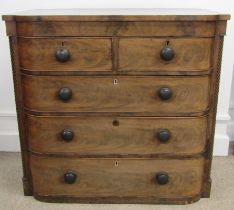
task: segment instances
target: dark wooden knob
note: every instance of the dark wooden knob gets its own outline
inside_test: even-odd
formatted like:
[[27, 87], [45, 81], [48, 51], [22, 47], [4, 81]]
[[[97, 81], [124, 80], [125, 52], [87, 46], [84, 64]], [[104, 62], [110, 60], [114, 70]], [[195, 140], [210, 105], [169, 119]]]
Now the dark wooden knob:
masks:
[[160, 142], [165, 143], [167, 143], [169, 141], [170, 137], [170, 131], [167, 129], [160, 129], [157, 134], [158, 138], [160, 141]]
[[70, 58], [70, 54], [68, 49], [62, 48], [58, 50], [57, 50], [55, 54], [56, 59], [60, 62], [65, 62], [69, 60]]
[[72, 95], [72, 90], [71, 89], [67, 87], [64, 87], [60, 89], [59, 92], [59, 99], [65, 102], [71, 99]]
[[70, 129], [64, 129], [61, 134], [61, 135], [63, 139], [64, 140], [68, 142], [69, 142], [73, 139], [74, 135], [73, 131]]
[[171, 47], [167, 46], [163, 48], [160, 53], [161, 58], [166, 61], [169, 61], [173, 59], [175, 55], [174, 51]]
[[72, 184], [76, 181], [77, 177], [76, 173], [72, 171], [67, 171], [64, 175], [64, 179], [65, 183], [70, 184]]
[[171, 89], [167, 87], [164, 87], [160, 89], [158, 93], [160, 98], [163, 100], [167, 100], [171, 98], [173, 93]]
[[156, 174], [156, 180], [159, 185], [164, 185], [168, 183], [169, 181], [169, 177], [168, 173], [164, 172], [160, 172]]

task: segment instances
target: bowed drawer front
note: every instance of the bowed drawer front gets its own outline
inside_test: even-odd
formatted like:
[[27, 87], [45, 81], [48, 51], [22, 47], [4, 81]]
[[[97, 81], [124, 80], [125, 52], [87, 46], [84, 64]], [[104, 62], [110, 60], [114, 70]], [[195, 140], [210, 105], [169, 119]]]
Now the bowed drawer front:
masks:
[[223, 40], [229, 16], [198, 10], [169, 10], [148, 9], [142, 10], [123, 10], [93, 10], [94, 14], [87, 10], [76, 10], [56, 11], [38, 11], [37, 16], [33, 13], [3, 16], [10, 41], [15, 91], [24, 175], [23, 179], [25, 195], [32, 195], [38, 200], [52, 202], [115, 203], [149, 203], [182, 204], [192, 203], [203, 197], [209, 197], [211, 184], [210, 174], [220, 71]]
[[143, 197], [146, 195], [155, 199], [159, 196], [163, 199], [177, 197], [188, 197], [197, 196], [200, 192], [202, 183], [202, 179], [204, 160], [200, 159], [184, 160], [185, 161], [166, 159], [168, 160], [144, 159], [84, 159], [71, 159], [67, 160], [63, 158], [44, 158], [31, 156], [31, 161], [33, 178], [35, 177], [34, 187], [39, 195], [53, 195], [62, 196], [71, 195], [69, 196], [92, 197], [96, 196], [98, 197], [113, 196], [120, 197], [125, 196], [130, 197], [130, 200], [135, 197]]
[[98, 155], [102, 155], [109, 156], [113, 154], [115, 156], [124, 156], [143, 155], [147, 156], [161, 154], [169, 154], [188, 155], [200, 153], [204, 151], [206, 143], [207, 121], [207, 117], [193, 117], [189, 118], [183, 117], [178, 118], [174, 117], [163, 118], [155, 117], [95, 117], [90, 116], [88, 117], [69, 117], [65, 116], [55, 117], [48, 117], [44, 116], [38, 117], [27, 115], [29, 148], [33, 152], [56, 154], [54, 153], [65, 153], [69, 155], [75, 154], [83, 156], [88, 154], [93, 156]]
[[89, 112], [142, 112], [146, 115], [149, 113], [154, 113], [158, 115], [188, 114], [192, 114], [206, 111], [208, 108], [209, 94], [209, 77], [205, 76], [195, 77], [177, 77], [177, 80], [173, 77], [159, 76], [146, 77], [138, 76], [89, 76], [56, 76], [52, 77], [48, 76], [33, 76], [23, 75], [22, 80], [25, 108], [37, 111], [43, 111], [78, 112], [82, 111]]

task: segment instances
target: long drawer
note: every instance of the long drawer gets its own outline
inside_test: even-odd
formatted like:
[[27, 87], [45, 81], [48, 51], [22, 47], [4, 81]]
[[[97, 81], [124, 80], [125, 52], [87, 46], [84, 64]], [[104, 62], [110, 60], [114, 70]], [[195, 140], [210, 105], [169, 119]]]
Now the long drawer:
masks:
[[83, 159], [55, 158], [41, 157], [31, 156], [31, 166], [33, 181], [33, 185], [35, 194], [47, 196], [59, 196], [92, 197], [96, 196], [101, 197], [106, 197], [119, 196], [124, 197], [129, 196], [139, 197], [172, 198], [177, 198], [200, 195], [203, 178], [204, 159], [200, 158], [179, 160], [173, 159], [89, 159], [81, 158]]
[[207, 117], [195, 117], [185, 118], [181, 117], [177, 118], [135, 117], [86, 117], [76, 116], [68, 117], [62, 116], [50, 117], [44, 116], [38, 117], [27, 115], [27, 128], [29, 149], [33, 152], [74, 155], [109, 156], [113, 155], [118, 156], [126, 156], [133, 155], [136, 157], [147, 155], [151, 156], [155, 154], [174, 155], [192, 155], [196, 153], [200, 153], [204, 151], [206, 144]]
[[77, 76], [36, 76], [22, 75], [22, 81], [24, 104], [26, 108], [36, 111], [67, 112], [120, 112], [129, 113], [134, 112], [147, 114], [154, 113], [154, 115], [194, 114], [206, 111], [208, 109], [209, 93], [209, 77], [205, 76], [188, 77], [184, 76], [154, 76], [150, 77], [138, 76]]

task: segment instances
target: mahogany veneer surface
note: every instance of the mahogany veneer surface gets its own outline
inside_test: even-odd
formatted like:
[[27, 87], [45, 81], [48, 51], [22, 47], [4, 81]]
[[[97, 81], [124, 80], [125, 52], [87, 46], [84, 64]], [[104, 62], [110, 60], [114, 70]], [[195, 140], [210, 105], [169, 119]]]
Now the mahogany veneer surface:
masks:
[[213, 146], [223, 41], [226, 29], [226, 23], [230, 16], [204, 10], [184, 9], [102, 9], [92, 10], [85, 9], [81, 10], [38, 10], [3, 16], [10, 42], [16, 102], [23, 166], [23, 183], [25, 195], [32, 195], [38, 200], [52, 202], [113, 203], [147, 203], [186, 204], [194, 202], [203, 197], [209, 197], [211, 184], [210, 174]]

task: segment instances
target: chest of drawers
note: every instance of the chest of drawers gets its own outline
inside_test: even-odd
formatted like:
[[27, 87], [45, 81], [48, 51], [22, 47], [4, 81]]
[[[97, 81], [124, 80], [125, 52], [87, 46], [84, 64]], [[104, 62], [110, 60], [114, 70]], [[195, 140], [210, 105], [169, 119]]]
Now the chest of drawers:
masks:
[[221, 62], [223, 40], [229, 15], [223, 15], [201, 10], [174, 10], [145, 9], [141, 10], [72, 10], [58, 11], [43, 10], [3, 16], [10, 42], [16, 102], [24, 173], [23, 180], [25, 195], [32, 195], [39, 200], [51, 202], [125, 203], [159, 203], [182, 204], [192, 203], [202, 197], [209, 197], [211, 184], [210, 174]]

